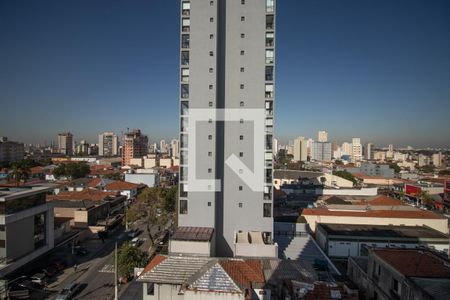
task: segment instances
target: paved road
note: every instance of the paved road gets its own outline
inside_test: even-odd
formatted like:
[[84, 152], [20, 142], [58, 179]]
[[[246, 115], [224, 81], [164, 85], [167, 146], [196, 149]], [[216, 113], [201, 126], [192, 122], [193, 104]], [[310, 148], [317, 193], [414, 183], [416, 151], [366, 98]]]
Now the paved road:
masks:
[[[108, 239], [96, 253], [93, 253], [94, 258], [82, 264], [78, 265], [77, 271], [66, 278], [53, 289], [57, 291], [62, 290], [67, 284], [75, 281], [80, 284], [80, 290], [73, 299], [85, 299], [108, 300], [113, 299], [114, 295], [114, 267], [113, 254], [116, 241], [119, 246], [129, 239], [125, 233], [121, 229]], [[139, 237], [146, 241], [139, 247], [143, 250], [148, 250], [150, 245], [146, 225], [145, 223], [141, 222], [133, 227], [141, 230]], [[122, 289], [127, 289], [126, 300], [129, 295], [137, 294], [142, 288], [141, 284], [136, 281], [125, 286], [119, 287], [119, 292], [123, 293]], [[156, 234], [158, 229], [155, 225], [152, 229], [152, 233]], [[56, 295], [54, 294], [48, 299], [55, 299]], [[135, 298], [128, 298], [129, 299], [137, 299]], [[129, 287], [132, 289], [128, 291]]]

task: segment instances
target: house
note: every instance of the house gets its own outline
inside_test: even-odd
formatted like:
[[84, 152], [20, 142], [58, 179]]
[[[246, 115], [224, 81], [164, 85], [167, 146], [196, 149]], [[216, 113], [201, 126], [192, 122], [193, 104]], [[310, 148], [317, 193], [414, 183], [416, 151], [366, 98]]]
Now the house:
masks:
[[113, 181], [105, 186], [104, 189], [105, 191], [114, 192], [120, 192], [120, 194], [126, 196], [128, 200], [136, 197], [137, 195], [138, 189], [143, 187], [143, 185], [133, 183], [124, 181]]
[[450, 261], [429, 250], [415, 249], [390, 249], [368, 248], [368, 257], [350, 257], [348, 261], [347, 275], [360, 289], [365, 295], [366, 299], [392, 300], [403, 299], [419, 299], [424, 300], [439, 299], [441, 300], [450, 299]]

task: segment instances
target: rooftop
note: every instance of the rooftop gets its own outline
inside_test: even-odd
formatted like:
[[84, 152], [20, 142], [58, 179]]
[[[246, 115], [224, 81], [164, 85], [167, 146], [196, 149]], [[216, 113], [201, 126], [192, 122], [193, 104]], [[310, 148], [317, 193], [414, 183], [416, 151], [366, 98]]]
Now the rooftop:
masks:
[[115, 181], [106, 185], [105, 188], [107, 190], [130, 190], [139, 188], [140, 186], [139, 184], [129, 183], [131, 182], [119, 181]]
[[449, 239], [449, 236], [434, 229], [421, 226], [405, 226], [383, 225], [362, 225], [340, 224], [331, 224], [321, 223], [317, 225], [321, 227], [330, 235], [358, 236], [371, 237], [385, 237], [408, 238], [432, 238]]
[[303, 209], [302, 215], [308, 216], [313, 215], [319, 216], [354, 217], [379, 218], [397, 218], [420, 219], [446, 219], [439, 215], [429, 211], [415, 210], [374, 210], [354, 211], [332, 210], [325, 208], [315, 208], [313, 209]]
[[213, 228], [205, 227], [191, 227], [185, 226], [187, 227], [178, 227], [172, 237], [172, 240], [189, 241], [205, 241], [203, 242], [211, 241], [214, 230]]
[[1, 187], [0, 185], [0, 201], [5, 201], [9, 199], [13, 199], [27, 196], [28, 195], [43, 192], [47, 192], [52, 190], [55, 185], [45, 184], [41, 185], [21, 186], [11, 186]]
[[408, 249], [372, 249], [373, 253], [394, 268], [400, 273], [407, 277], [450, 278], [450, 262], [429, 251], [424, 250]]
[[56, 195], [48, 195], [47, 200], [51, 201], [55, 200], [78, 201], [85, 201], [85, 200], [98, 202], [103, 201], [109, 198], [118, 196], [117, 192], [107, 192], [99, 190], [90, 189], [86, 189], [82, 191], [62, 192]]

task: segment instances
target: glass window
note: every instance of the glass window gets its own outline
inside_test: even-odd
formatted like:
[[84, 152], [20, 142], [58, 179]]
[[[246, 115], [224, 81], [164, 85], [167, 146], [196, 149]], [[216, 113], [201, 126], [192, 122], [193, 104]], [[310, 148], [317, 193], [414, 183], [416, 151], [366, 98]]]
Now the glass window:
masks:
[[274, 28], [274, 15], [266, 15], [266, 30], [273, 30]]
[[273, 81], [273, 71], [274, 67], [272, 66], [266, 66], [265, 69], [265, 80], [268, 81]]
[[239, 188], [239, 191], [241, 191], [243, 190], [243, 186], [239, 186], [238, 190]]
[[181, 98], [186, 99], [184, 98], [189, 98], [189, 85], [187, 84], [182, 84], [181, 87]]
[[214, 18], [212, 16], [210, 19], [210, 22], [214, 22]]
[[5, 214], [7, 215], [16, 213], [36, 206], [42, 205], [46, 203], [46, 197], [45, 193], [42, 193], [29, 196], [19, 198], [5, 201], [6, 202], [0, 202], [0, 214]]
[[188, 181], [188, 168], [186, 167], [181, 167], [180, 170], [180, 180], [183, 181]]
[[181, 65], [185, 66], [189, 65], [189, 51], [182, 51], [181, 54]]
[[266, 84], [265, 87], [265, 97], [268, 98], [273, 98], [274, 94], [274, 85], [272, 84]]
[[187, 101], [181, 101], [181, 115], [188, 115], [189, 106], [189, 102]]
[[188, 18], [183, 18], [182, 21], [182, 31], [185, 32], [189, 32], [190, 30], [190, 19]]
[[245, 21], [245, 16], [241, 16], [241, 21]]
[[189, 48], [190, 46], [190, 38], [189, 34], [183, 34], [182, 37], [182, 48]]
[[186, 117], [181, 117], [180, 126], [181, 133], [182, 132], [187, 132], [188, 130], [188, 118]]
[[266, 62], [267, 64], [271, 64], [274, 63], [274, 50], [272, 49], [267, 49], [266, 52]]
[[241, 208], [243, 207], [243, 203], [239, 202], [241, 203], [238, 203], [238, 207]]
[[210, 34], [210, 39], [213, 39], [214, 38], [214, 34]]
[[35, 249], [37, 249], [45, 245], [46, 243], [46, 214], [45, 212], [34, 216], [34, 241]]
[[240, 72], [244, 72], [245, 70], [244, 66], [243, 68], [242, 66], [240, 69]]
[[267, 32], [266, 35], [266, 47], [273, 47], [274, 45], [274, 33], [272, 32]]
[[241, 33], [241, 38], [245, 38], [245, 34], [243, 33]]
[[240, 101], [240, 106], [243, 107], [244, 105], [244, 101]]
[[188, 163], [188, 151], [186, 150], [181, 150], [180, 153], [180, 164], [183, 165], [187, 165]]
[[187, 197], [188, 195], [187, 188], [187, 184], [180, 184], [180, 197]]
[[181, 81], [184, 82], [188, 82], [189, 80], [189, 74], [190, 72], [188, 68], [183, 68], [181, 71]]
[[266, 0], [266, 12], [270, 12], [269, 13], [274, 11], [274, 0]]
[[240, 55], [244, 55], [245, 53], [244, 49], [243, 51], [242, 49], [240, 52]]
[[188, 135], [186, 134], [181, 134], [180, 139], [180, 147], [183, 148], [187, 148], [188, 146]]
[[263, 203], [263, 217], [270, 217], [272, 216], [271, 207], [271, 203]]
[[181, 201], [180, 199], [180, 214], [187, 214], [188, 212], [188, 205], [187, 200], [182, 199]]

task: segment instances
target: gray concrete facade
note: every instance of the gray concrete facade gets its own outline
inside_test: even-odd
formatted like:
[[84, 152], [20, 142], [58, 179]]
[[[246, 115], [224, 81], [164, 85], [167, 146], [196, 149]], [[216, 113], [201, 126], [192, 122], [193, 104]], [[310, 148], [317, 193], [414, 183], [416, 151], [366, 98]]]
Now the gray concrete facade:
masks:
[[[181, 10], [180, 117], [180, 185], [179, 226], [192, 226], [211, 227], [215, 229], [215, 237], [212, 242], [215, 246], [215, 254], [222, 256], [233, 256], [235, 233], [239, 231], [258, 231], [265, 232], [268, 239], [272, 238], [273, 229], [272, 206], [272, 152], [275, 67], [274, 63], [275, 43], [275, 9], [273, 0], [248, 0], [244, 1], [224, 0], [207, 1], [201, 0], [181, 0]], [[193, 140], [189, 135], [193, 128], [188, 128], [188, 110], [201, 108], [220, 109], [261, 109], [265, 114], [265, 131], [255, 133], [253, 122], [244, 120], [232, 121], [197, 122], [195, 130], [196, 148], [195, 161], [187, 161], [188, 153], [188, 143]], [[250, 170], [254, 170], [254, 157], [262, 157], [260, 163], [264, 164], [263, 177], [265, 182], [263, 191], [254, 191], [232, 170], [224, 163], [232, 154], [236, 155]], [[220, 181], [221, 191], [188, 191], [187, 176], [194, 162], [198, 179], [215, 179]], [[264, 147], [254, 150], [255, 134], [264, 135]]]

